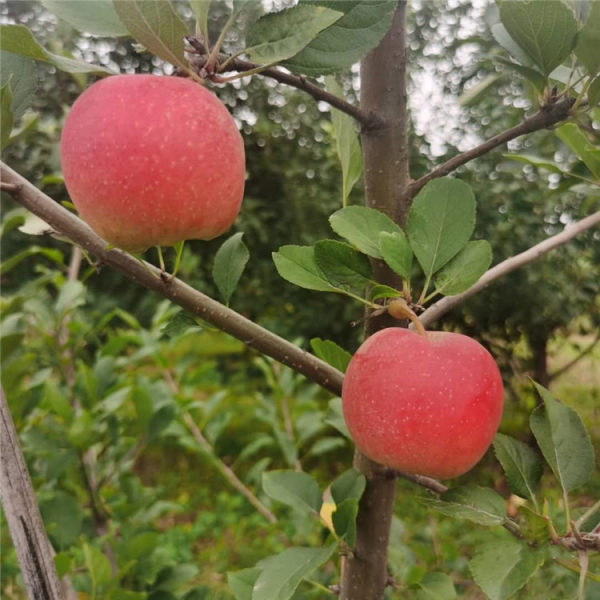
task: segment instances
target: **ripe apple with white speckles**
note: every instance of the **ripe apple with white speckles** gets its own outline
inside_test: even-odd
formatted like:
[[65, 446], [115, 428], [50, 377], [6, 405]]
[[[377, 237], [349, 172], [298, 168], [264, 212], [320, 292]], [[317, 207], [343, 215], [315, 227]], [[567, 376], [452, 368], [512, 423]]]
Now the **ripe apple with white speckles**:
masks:
[[66, 186], [73, 203], [84, 220], [100, 235], [113, 245], [134, 252], [140, 252], [151, 246], [167, 246], [186, 239], [212, 239], [228, 230], [238, 214], [243, 196], [245, 173], [245, 159], [243, 141], [232, 117], [217, 97], [198, 83], [184, 78], [138, 74], [112, 76], [95, 83], [77, 99], [66, 118], [61, 139], [61, 161]]
[[461, 334], [446, 332], [427, 332], [425, 336], [403, 328], [389, 328], [380, 331], [368, 338], [351, 359], [344, 379], [342, 395], [344, 418], [355, 444], [369, 459], [397, 470], [443, 479], [454, 478], [471, 469], [481, 458], [491, 443], [501, 420], [503, 405], [503, 384], [497, 365], [486, 349], [473, 339]]

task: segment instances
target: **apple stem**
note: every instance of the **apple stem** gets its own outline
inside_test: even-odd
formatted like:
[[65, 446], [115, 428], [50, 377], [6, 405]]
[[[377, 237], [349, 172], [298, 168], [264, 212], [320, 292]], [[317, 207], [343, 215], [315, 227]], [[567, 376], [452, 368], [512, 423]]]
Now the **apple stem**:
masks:
[[420, 335], [424, 336], [428, 335], [425, 328], [416, 314], [409, 306], [405, 300], [400, 298], [398, 298], [391, 301], [387, 308], [389, 315], [397, 319], [410, 319], [414, 325], [416, 330]]

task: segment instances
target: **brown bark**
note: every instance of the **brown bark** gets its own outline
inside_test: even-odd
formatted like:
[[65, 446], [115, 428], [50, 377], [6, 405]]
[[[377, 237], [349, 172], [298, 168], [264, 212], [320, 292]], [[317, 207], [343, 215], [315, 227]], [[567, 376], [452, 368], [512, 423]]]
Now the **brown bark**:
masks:
[[[363, 156], [366, 205], [384, 212], [401, 225], [405, 224], [410, 204], [408, 197], [409, 174], [407, 130], [406, 65], [405, 21], [406, 1], [400, 0], [391, 29], [378, 47], [365, 58], [361, 65], [361, 109], [368, 114], [374, 114], [382, 124], [376, 128], [363, 130], [361, 138]], [[394, 472], [371, 461], [357, 450], [353, 466], [366, 476], [367, 485], [359, 506], [355, 551], [343, 559], [340, 595], [341, 600], [380, 600], [389, 582], [387, 563], [387, 550], [395, 495], [396, 479]], [[382, 261], [374, 261], [373, 267], [377, 281], [394, 286], [402, 285]], [[366, 335], [393, 324], [387, 314], [367, 321]]]

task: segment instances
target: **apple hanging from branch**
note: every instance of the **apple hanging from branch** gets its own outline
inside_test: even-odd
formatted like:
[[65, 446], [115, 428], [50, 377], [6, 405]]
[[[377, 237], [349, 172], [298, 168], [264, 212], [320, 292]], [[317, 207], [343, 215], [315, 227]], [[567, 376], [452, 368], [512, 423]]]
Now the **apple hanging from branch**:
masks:
[[[472, 468], [481, 458], [490, 445], [500, 423], [503, 407], [503, 385], [498, 367], [489, 352], [472, 338], [458, 333], [425, 331], [421, 326], [418, 333], [404, 328], [386, 328], [369, 337], [352, 357], [345, 375], [342, 393], [343, 411], [346, 423], [356, 446], [372, 460], [397, 470], [444, 479], [457, 477]], [[409, 316], [397, 304], [389, 311], [403, 317]]]
[[100, 235], [113, 245], [132, 252], [140, 252], [151, 246], [169, 246], [186, 239], [212, 239], [228, 230], [238, 214], [243, 196], [245, 173], [245, 158], [243, 141], [232, 117], [217, 97], [198, 83], [184, 78], [138, 74], [112, 76], [95, 83], [77, 99], [67, 116], [61, 137], [61, 160], [66, 187], [75, 206], [84, 220]]

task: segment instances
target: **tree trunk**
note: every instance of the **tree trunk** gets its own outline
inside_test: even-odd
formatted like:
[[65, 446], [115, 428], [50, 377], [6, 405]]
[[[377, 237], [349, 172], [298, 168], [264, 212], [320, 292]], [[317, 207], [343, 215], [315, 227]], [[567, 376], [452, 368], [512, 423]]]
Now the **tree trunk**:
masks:
[[29, 600], [63, 600], [65, 595], [58, 578], [54, 562], [54, 552], [46, 534], [15, 428], [2, 388], [0, 388], [0, 422], [1, 456], [0, 481], [2, 493], [2, 504], [17, 556]]
[[530, 340], [530, 345], [533, 355], [533, 379], [538, 383], [545, 387], [548, 387], [550, 380], [547, 361], [547, 350], [548, 338], [544, 335]]
[[[405, 224], [410, 204], [408, 194], [409, 176], [407, 126], [405, 16], [406, 0], [400, 0], [390, 30], [377, 48], [370, 52], [361, 65], [361, 108], [379, 117], [384, 125], [373, 129], [363, 130], [361, 137], [364, 167], [365, 195], [366, 205], [384, 212], [401, 225]], [[353, 554], [343, 559], [340, 595], [341, 600], [381, 600], [389, 580], [387, 564], [387, 554], [396, 483], [393, 471], [371, 461], [357, 450], [355, 454], [354, 467], [366, 476], [367, 485], [359, 507], [356, 542]], [[397, 276], [381, 261], [372, 261], [377, 281], [397, 287], [400, 283]], [[385, 315], [367, 322], [366, 334], [370, 335], [385, 327], [398, 324]]]

